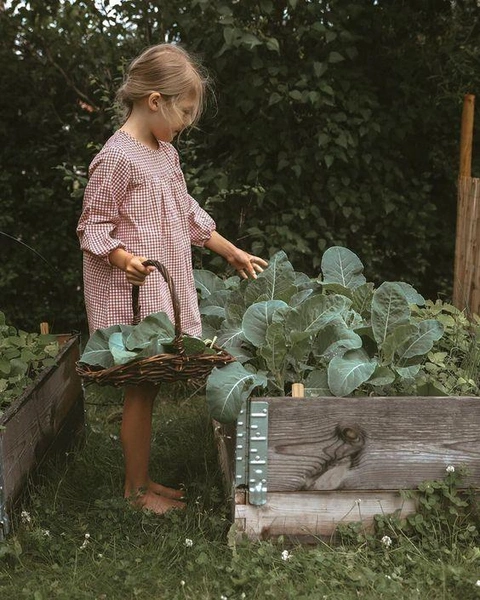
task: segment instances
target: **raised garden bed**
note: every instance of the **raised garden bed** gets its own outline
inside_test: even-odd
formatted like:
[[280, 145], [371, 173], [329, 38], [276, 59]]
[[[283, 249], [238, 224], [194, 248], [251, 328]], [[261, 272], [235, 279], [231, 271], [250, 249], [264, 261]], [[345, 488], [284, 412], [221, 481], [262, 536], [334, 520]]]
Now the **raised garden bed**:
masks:
[[53, 366], [45, 367], [19, 397], [14, 400], [0, 416], [0, 539], [9, 532], [9, 514], [14, 502], [18, 497], [28, 477], [41, 462], [47, 453], [55, 449], [64, 451], [83, 434], [84, 426], [83, 392], [80, 379], [76, 373], [75, 364], [79, 357], [79, 335], [58, 335], [56, 337], [61, 346]]
[[375, 515], [398, 512], [403, 516], [416, 511], [415, 498], [405, 499], [400, 490], [413, 490], [424, 481], [444, 478], [447, 466], [465, 466], [469, 472], [463, 483], [467, 487], [480, 487], [480, 397], [352, 397], [296, 398], [252, 398], [242, 410], [236, 425], [216, 425], [222, 466], [227, 484], [232, 491], [234, 528], [236, 533], [254, 539], [263, 539], [282, 535], [303, 541], [313, 541], [320, 538], [331, 539], [340, 524], [361, 522], [365, 528], [371, 528]]

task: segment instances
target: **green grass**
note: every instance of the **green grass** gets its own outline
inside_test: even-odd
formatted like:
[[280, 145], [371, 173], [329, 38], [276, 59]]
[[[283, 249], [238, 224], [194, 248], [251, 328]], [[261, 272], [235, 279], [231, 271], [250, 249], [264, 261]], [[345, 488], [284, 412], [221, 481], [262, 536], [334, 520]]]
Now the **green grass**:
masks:
[[[152, 469], [154, 478], [168, 485], [185, 485], [188, 507], [184, 514], [174, 512], [162, 517], [129, 509], [122, 498], [122, 455], [119, 438], [120, 400], [116, 392], [102, 393], [102, 402], [108, 397], [113, 403], [105, 406], [88, 403], [87, 408], [87, 432], [85, 445], [45, 465], [15, 513], [12, 536], [0, 546], [0, 598], [43, 600], [216, 599], [317, 599], [321, 600], [378, 599], [466, 600], [480, 598], [480, 551], [476, 516], [466, 507], [455, 513], [455, 502], [439, 511], [435, 503], [425, 504], [430, 511], [408, 527], [388, 518], [380, 520], [376, 534], [365, 537], [352, 528], [342, 533], [341, 543], [332, 547], [320, 541], [316, 545], [307, 547], [287, 545], [287, 540], [260, 542], [236, 542], [229, 534], [231, 505], [223, 488], [212, 429], [201, 397], [185, 399], [177, 391], [175, 401], [158, 401], [155, 410], [155, 436], [153, 442]], [[380, 540], [386, 534], [393, 540], [388, 549]], [[29, 512], [30, 523], [21, 518], [21, 510]], [[99, 396], [98, 389], [89, 393], [89, 402]], [[286, 549], [289, 554], [286, 561], [281, 555]]]

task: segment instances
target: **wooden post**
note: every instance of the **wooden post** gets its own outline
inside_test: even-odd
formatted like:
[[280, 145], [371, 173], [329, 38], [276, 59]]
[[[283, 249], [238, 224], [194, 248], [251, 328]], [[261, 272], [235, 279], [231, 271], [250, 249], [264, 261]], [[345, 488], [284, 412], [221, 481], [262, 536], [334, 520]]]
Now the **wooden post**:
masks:
[[470, 305], [471, 300], [470, 295], [471, 281], [473, 276], [471, 254], [475, 239], [476, 217], [477, 206], [472, 201], [472, 196], [470, 192], [471, 182], [471, 171], [473, 136], [475, 95], [467, 94], [464, 99], [462, 115], [460, 145], [460, 157], [457, 204], [456, 241], [455, 248], [453, 294], [453, 303], [460, 311], [466, 308], [473, 309]]
[[292, 386], [292, 397], [301, 398], [305, 397], [305, 391], [304, 384], [300, 383], [293, 383]]
[[49, 326], [48, 322], [43, 322], [41, 323], [40, 324], [40, 333], [43, 334], [49, 334]]
[[460, 162], [459, 177], [471, 177], [472, 148], [473, 142], [474, 109], [475, 101], [475, 96], [471, 94], [467, 94], [464, 99], [462, 115], [460, 146]]

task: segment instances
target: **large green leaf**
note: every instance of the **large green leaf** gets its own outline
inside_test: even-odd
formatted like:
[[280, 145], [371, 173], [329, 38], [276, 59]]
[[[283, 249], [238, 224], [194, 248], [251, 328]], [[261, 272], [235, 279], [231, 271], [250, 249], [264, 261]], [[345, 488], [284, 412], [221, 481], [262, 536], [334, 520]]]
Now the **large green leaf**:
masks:
[[365, 283], [366, 279], [363, 274], [363, 265], [358, 257], [351, 251], [346, 248], [338, 246], [334, 246], [326, 250], [322, 256], [321, 269], [323, 277], [322, 281], [326, 284], [332, 283], [336, 283], [348, 288], [353, 289]]
[[118, 325], [114, 325], [107, 328], [99, 329], [92, 334], [87, 342], [83, 353], [80, 359], [80, 362], [93, 366], [99, 366], [104, 368], [108, 368], [114, 365], [114, 360], [109, 348], [109, 339], [111, 335], [118, 332], [122, 333], [122, 328]]
[[399, 281], [397, 282], [392, 282], [399, 286], [406, 298], [409, 304], [415, 304], [419, 306], [425, 306], [425, 300], [423, 296], [416, 291], [414, 287], [409, 284], [404, 282]]
[[362, 350], [353, 350], [348, 352], [342, 357], [338, 356], [333, 358], [328, 365], [328, 384], [330, 389], [335, 396], [347, 396], [370, 378], [374, 372], [378, 364], [376, 360], [369, 357], [367, 353]]
[[305, 388], [305, 395], [308, 397], [315, 397], [332, 396], [332, 393], [328, 385], [328, 374], [326, 369], [317, 369], [310, 372], [304, 382]]
[[253, 304], [247, 309], [244, 315], [242, 323], [242, 328], [245, 336], [248, 341], [258, 348], [262, 347], [265, 343], [267, 327], [273, 322], [274, 316], [277, 313], [284, 315], [291, 309], [286, 303], [280, 300], [268, 300], [270, 301], [261, 302]]
[[415, 322], [396, 326], [386, 338], [382, 346], [382, 356], [383, 362], [389, 363], [393, 361], [396, 352], [409, 340], [413, 337], [418, 334], [418, 328]]
[[389, 368], [385, 366], [378, 365], [375, 370], [373, 374], [368, 381], [368, 384], [378, 387], [383, 386], [389, 385], [395, 381], [395, 373]]
[[109, 349], [112, 355], [115, 365], [121, 365], [129, 362], [137, 358], [137, 353], [127, 350], [124, 343], [123, 336], [122, 332], [111, 333], [109, 340]]
[[281, 300], [288, 302], [297, 291], [295, 284], [296, 274], [284, 251], [279, 251], [269, 259], [269, 266], [254, 280], [249, 280], [245, 292], [245, 298], [247, 305], [258, 302], [260, 299], [271, 300]]
[[287, 356], [288, 350], [285, 337], [284, 324], [280, 322], [272, 322], [267, 328], [265, 338], [265, 343], [258, 351], [261, 356], [265, 359], [268, 369], [275, 374], [283, 373], [285, 366], [285, 360]]
[[323, 358], [330, 361], [335, 355], [342, 355], [348, 350], [358, 349], [362, 347], [362, 341], [361, 337], [348, 327], [343, 319], [337, 316], [328, 323], [317, 335], [314, 341], [312, 351], [317, 358]]
[[409, 304], [401, 288], [396, 283], [384, 282], [374, 293], [372, 301], [371, 315], [372, 327], [375, 339], [380, 348], [381, 348], [387, 337], [397, 326], [409, 323], [410, 319], [410, 311]]
[[193, 271], [195, 286], [198, 291], [201, 299], [206, 298], [215, 292], [221, 290], [225, 290], [225, 282], [211, 271], [198, 269], [194, 269]]
[[286, 319], [286, 327], [288, 331], [306, 332], [310, 334], [315, 334], [326, 326], [328, 322], [347, 311], [350, 308], [351, 302], [348, 298], [338, 295], [322, 295], [318, 294], [308, 298], [301, 304], [289, 312]]
[[237, 362], [229, 364], [222, 368], [214, 368], [209, 376], [207, 380], [206, 393], [206, 397], [211, 417], [222, 423], [230, 423], [236, 420], [241, 409], [242, 403], [248, 399], [253, 389], [260, 386], [265, 387], [267, 384], [267, 377], [263, 374], [253, 373], [247, 370]]
[[149, 315], [137, 325], [133, 329], [131, 333], [127, 338], [125, 344], [127, 350], [136, 350], [141, 349], [147, 346], [152, 339], [157, 339], [164, 344], [171, 343], [175, 335], [174, 327], [166, 313], [162, 311]]
[[400, 364], [404, 361], [415, 356], [419, 356], [427, 354], [432, 349], [434, 342], [439, 340], [442, 336], [444, 331], [443, 325], [439, 321], [432, 319], [428, 319], [418, 323], [416, 327], [416, 332], [398, 348], [397, 352]]

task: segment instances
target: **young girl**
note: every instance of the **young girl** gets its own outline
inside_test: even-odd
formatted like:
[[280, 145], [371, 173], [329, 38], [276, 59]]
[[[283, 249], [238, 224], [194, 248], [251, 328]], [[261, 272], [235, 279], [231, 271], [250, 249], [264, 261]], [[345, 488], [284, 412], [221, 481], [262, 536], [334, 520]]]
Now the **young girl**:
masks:
[[[166, 266], [174, 281], [181, 308], [183, 332], [198, 336], [202, 332], [192, 268], [191, 245], [204, 246], [222, 256], [245, 278], [255, 278], [266, 262], [241, 250], [217, 233], [212, 219], [187, 192], [177, 153], [171, 143], [176, 134], [197, 122], [203, 108], [206, 80], [199, 67], [185, 51], [176, 45], [161, 44], [148, 49], [132, 62], [117, 96], [127, 109], [126, 122], [109, 139], [90, 165], [89, 178], [77, 231], [84, 256], [84, 293], [90, 332], [116, 324], [127, 324], [132, 322], [131, 285], [141, 286], [141, 319], [153, 312], [165, 311], [173, 321], [173, 310], [167, 285], [158, 271], [141, 263], [148, 258], [158, 260]], [[121, 436], [125, 465], [125, 497], [136, 505], [161, 514], [172, 508], [183, 508], [182, 492], [154, 482], [149, 478], [149, 465], [153, 402], [158, 390], [154, 385], [146, 384], [139, 386], [125, 386]]]

